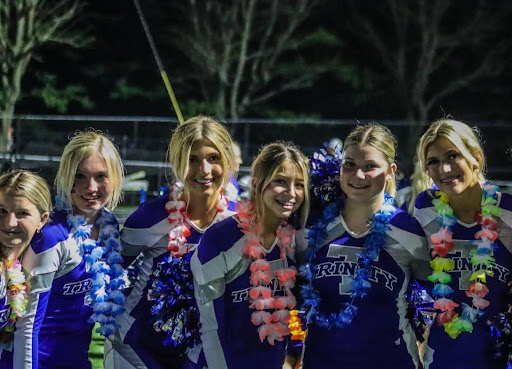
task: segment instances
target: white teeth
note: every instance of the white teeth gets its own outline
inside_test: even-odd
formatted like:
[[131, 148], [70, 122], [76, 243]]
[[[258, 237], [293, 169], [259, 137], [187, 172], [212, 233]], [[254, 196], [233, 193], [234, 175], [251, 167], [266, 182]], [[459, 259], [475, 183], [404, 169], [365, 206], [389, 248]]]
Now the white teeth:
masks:
[[357, 185], [351, 184], [351, 186], [355, 188], [360, 189], [368, 187], [369, 186], [361, 185]]
[[458, 176], [454, 177], [448, 178], [441, 180], [442, 183], [450, 183], [454, 180], [458, 178]]
[[283, 206], [294, 206], [295, 204], [295, 202], [285, 202], [278, 200], [276, 200], [277, 202]]
[[99, 198], [99, 196], [83, 196], [81, 197], [87, 200], [95, 200]]
[[205, 184], [213, 182], [213, 179], [209, 179], [205, 180], [196, 179], [197, 182], [203, 184]]

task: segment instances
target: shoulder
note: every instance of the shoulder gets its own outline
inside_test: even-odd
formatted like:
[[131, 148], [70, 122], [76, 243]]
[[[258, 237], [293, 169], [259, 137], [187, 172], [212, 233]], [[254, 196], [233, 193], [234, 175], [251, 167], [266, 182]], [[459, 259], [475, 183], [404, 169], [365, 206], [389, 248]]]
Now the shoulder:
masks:
[[165, 205], [168, 201], [168, 196], [165, 195], [158, 198], [145, 202], [138, 207], [127, 219], [124, 224], [125, 227], [132, 228], [149, 228], [167, 217], [168, 215]]
[[435, 190], [431, 189], [429, 189], [420, 193], [417, 197], [415, 201], [415, 208], [418, 209], [423, 209], [428, 208], [433, 206], [431, 201], [437, 197], [435, 194]]
[[228, 210], [234, 213], [236, 208], [237, 203], [233, 201], [230, 200], [228, 203], [228, 205], [227, 210]]
[[500, 208], [501, 208], [508, 211], [512, 211], [512, 194], [506, 193], [501, 192], [500, 196], [500, 200], [499, 204]]
[[420, 236], [424, 236], [424, 232], [419, 223], [413, 216], [406, 212], [401, 209], [397, 209], [390, 221], [391, 225], [401, 230], [406, 231], [415, 235]]
[[238, 227], [238, 222], [233, 215], [211, 226], [204, 234], [201, 239], [197, 250], [198, 256], [202, 263], [206, 262], [214, 258], [221, 253], [229, 250], [243, 235], [241, 231]]
[[52, 248], [56, 245], [63, 241], [66, 241], [69, 237], [68, 229], [61, 223], [54, 222], [52, 221], [43, 227], [40, 233], [36, 233], [32, 239], [31, 244], [31, 248], [36, 255]]

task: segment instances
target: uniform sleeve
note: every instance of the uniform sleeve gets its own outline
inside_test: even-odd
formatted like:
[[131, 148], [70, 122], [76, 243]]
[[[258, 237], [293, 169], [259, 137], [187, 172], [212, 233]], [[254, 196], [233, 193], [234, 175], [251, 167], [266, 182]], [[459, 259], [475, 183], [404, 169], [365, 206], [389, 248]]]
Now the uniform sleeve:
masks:
[[167, 213], [165, 209], [166, 197], [162, 197], [143, 204], [128, 217], [121, 232], [121, 238], [123, 246], [122, 254], [126, 261], [134, 260], [139, 254], [149, 249], [162, 247], [166, 247], [167, 243], [161, 241], [167, 235], [171, 228], [167, 219]]
[[227, 369], [227, 365], [223, 349], [225, 347], [224, 332], [224, 307], [225, 299], [224, 294], [226, 283], [227, 264], [223, 253], [216, 249], [215, 235], [211, 231], [207, 231], [204, 235], [192, 257], [191, 262], [191, 267], [194, 278], [194, 285], [195, 295], [200, 315], [201, 329], [201, 339], [206, 360], [209, 368], [223, 369]]
[[[34, 369], [38, 368], [39, 334], [46, 312], [49, 299], [54, 278], [63, 265], [63, 260], [66, 256], [65, 249], [65, 242], [75, 242], [71, 239], [64, 241], [57, 241], [55, 240], [66, 238], [64, 234], [56, 235], [61, 237], [59, 238], [51, 234], [39, 242], [33, 241], [23, 256], [22, 264], [27, 276], [29, 291], [27, 305], [27, 311], [25, 315], [17, 320], [14, 338], [14, 358], [13, 356], [14, 369]], [[56, 244], [48, 246], [55, 242]]]

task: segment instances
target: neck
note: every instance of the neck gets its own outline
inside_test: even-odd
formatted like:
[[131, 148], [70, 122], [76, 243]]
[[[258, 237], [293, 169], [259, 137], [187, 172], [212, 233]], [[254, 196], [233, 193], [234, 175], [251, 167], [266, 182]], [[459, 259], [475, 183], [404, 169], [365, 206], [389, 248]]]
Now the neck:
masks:
[[347, 197], [345, 203], [342, 213], [345, 223], [349, 226], [350, 230], [356, 233], [364, 233], [368, 228], [368, 224], [371, 220], [376, 212], [381, 208], [384, 197], [384, 192], [375, 198], [368, 201], [359, 201], [353, 200]]
[[74, 214], [83, 216], [86, 222], [86, 224], [94, 224], [96, 221], [100, 213], [100, 211], [97, 211], [93, 213], [84, 214], [81, 212], [80, 212], [75, 209], [75, 210]]
[[449, 197], [449, 203], [453, 210], [455, 216], [463, 222], [466, 223], [470, 223], [474, 222], [476, 218], [476, 214], [481, 213], [481, 207], [482, 189], [479, 184], [480, 183], [476, 182], [471, 185], [459, 195]]
[[276, 217], [269, 215], [271, 216], [264, 216], [262, 223], [262, 229], [261, 236], [263, 245], [262, 245], [265, 249], [269, 249], [275, 241], [276, 233], [277, 228], [278, 228], [282, 221], [282, 218]]
[[5, 254], [5, 258], [9, 259], [10, 258], [14, 259], [18, 258], [20, 250], [25, 247], [23, 246], [16, 246], [18, 247], [6, 248]]
[[196, 225], [200, 228], [205, 228], [212, 223], [217, 213], [217, 208], [216, 208], [218, 197], [218, 193], [215, 193], [214, 195], [206, 199], [202, 198], [189, 200], [187, 210], [190, 216], [190, 220]]

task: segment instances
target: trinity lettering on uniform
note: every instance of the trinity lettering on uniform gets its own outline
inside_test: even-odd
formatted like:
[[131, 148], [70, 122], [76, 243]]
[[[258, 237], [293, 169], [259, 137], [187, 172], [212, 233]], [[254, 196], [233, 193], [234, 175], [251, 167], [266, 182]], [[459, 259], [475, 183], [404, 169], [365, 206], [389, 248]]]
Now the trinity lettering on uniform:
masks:
[[[315, 274], [315, 279], [319, 279], [327, 277], [340, 277], [339, 290], [339, 295], [349, 295], [352, 289], [351, 285], [357, 266], [357, 262], [359, 258], [358, 254], [362, 253], [363, 248], [345, 245], [330, 244], [327, 254], [327, 258], [334, 258], [341, 259], [338, 261], [321, 263], [316, 265]], [[398, 280], [398, 278], [389, 272], [376, 266], [372, 266], [371, 273], [369, 280], [375, 283], [384, 283], [385, 287], [392, 291]]]
[[[473, 271], [478, 268], [472, 266], [471, 261], [470, 248], [464, 247], [457, 247], [449, 253], [455, 256], [451, 257], [454, 262], [454, 268], [449, 273], [460, 273], [459, 280], [459, 289], [463, 291], [468, 290], [473, 281], [469, 281]], [[507, 268], [499, 264], [492, 262], [492, 269], [494, 273], [494, 278], [496, 278], [501, 282], [506, 283], [510, 272]]]
[[0, 328], [3, 324], [3, 323], [7, 322], [10, 310], [11, 309], [2, 309], [4, 310], [0, 310]]
[[70, 283], [68, 283], [63, 286], [63, 291], [64, 289], [63, 295], [71, 295], [80, 294], [88, 292], [92, 289], [92, 280], [89, 278], [84, 280], [76, 282]]
[[[279, 286], [279, 284], [274, 274], [276, 270], [283, 268], [285, 266], [283, 260], [274, 260], [269, 262], [271, 267], [270, 269], [272, 273], [273, 277], [272, 276], [271, 282], [269, 286], [274, 293], [278, 292], [283, 291], [283, 287]], [[242, 290], [232, 291], [231, 294], [233, 298], [233, 303], [237, 303], [245, 301], [249, 299], [249, 290], [253, 287], [250, 287]]]

